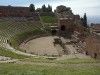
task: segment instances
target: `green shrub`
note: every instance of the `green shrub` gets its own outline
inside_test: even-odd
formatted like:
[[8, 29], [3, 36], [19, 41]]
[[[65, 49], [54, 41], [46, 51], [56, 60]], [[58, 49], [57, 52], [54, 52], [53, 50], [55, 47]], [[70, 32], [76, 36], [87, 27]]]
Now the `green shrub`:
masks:
[[42, 21], [45, 23], [56, 23], [57, 22], [57, 18], [54, 16], [41, 16]]

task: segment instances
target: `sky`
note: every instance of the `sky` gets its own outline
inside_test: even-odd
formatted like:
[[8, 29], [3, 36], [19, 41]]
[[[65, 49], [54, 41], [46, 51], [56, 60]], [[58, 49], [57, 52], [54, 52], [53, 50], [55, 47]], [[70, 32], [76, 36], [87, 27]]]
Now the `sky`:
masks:
[[48, 4], [52, 5], [53, 9], [53, 10], [57, 8], [56, 7], [60, 5], [64, 5], [68, 7], [72, 7], [71, 8], [74, 14], [78, 14], [82, 16], [85, 14], [83, 13], [87, 13], [88, 16], [91, 17], [92, 20], [94, 18], [95, 20], [95, 17], [100, 17], [100, 0], [0, 0], [0, 5], [3, 5], [7, 6], [5, 5], [19, 6], [29, 6], [30, 4], [34, 4], [36, 8], [38, 8], [42, 6], [43, 4], [48, 5]]

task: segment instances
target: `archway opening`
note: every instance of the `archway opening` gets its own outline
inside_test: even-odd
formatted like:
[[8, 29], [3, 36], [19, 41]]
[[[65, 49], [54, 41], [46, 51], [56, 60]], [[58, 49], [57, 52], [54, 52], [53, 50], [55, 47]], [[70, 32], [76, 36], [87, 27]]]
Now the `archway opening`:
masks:
[[65, 26], [63, 24], [61, 27], [61, 31], [65, 31]]

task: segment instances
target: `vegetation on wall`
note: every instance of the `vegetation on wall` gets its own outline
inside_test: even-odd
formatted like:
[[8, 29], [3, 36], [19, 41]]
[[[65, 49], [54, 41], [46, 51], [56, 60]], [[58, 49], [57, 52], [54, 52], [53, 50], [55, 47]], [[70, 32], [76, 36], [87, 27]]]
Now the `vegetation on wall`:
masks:
[[44, 23], [56, 23], [57, 22], [57, 18], [54, 16], [41, 16], [42, 19]]

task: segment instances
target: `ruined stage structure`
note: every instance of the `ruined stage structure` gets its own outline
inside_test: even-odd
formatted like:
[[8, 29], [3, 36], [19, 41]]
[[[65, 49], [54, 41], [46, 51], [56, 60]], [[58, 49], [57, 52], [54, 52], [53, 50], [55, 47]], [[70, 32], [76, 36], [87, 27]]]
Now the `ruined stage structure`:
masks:
[[74, 15], [72, 12], [71, 8], [69, 7], [67, 7], [62, 5], [57, 7], [55, 12], [58, 19], [58, 23], [59, 31], [60, 35], [67, 36], [67, 37], [71, 37], [71, 36], [75, 30], [77, 31], [81, 31], [82, 24], [81, 19], [79, 15]]

